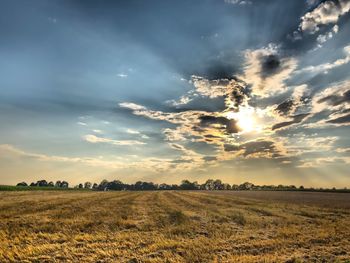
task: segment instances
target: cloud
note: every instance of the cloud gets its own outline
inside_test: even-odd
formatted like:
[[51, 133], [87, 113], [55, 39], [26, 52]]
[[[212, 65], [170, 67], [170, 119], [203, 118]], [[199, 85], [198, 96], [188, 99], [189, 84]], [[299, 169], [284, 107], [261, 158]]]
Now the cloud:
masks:
[[350, 124], [350, 114], [346, 114], [348, 115], [341, 116], [334, 119], [327, 120], [327, 123], [338, 124]]
[[338, 59], [333, 62], [329, 63], [330, 62], [326, 63], [315, 66], [309, 66], [304, 68], [300, 70], [295, 71], [295, 74], [298, 74], [306, 72], [317, 73], [322, 72], [327, 73], [328, 71], [341, 66], [349, 63], [350, 61], [350, 45], [347, 46], [343, 48], [345, 56], [346, 57], [342, 58]]
[[118, 77], [123, 78], [127, 78], [128, 76], [129, 75], [122, 73], [117, 74]]
[[258, 96], [265, 97], [285, 91], [284, 81], [288, 79], [297, 66], [297, 59], [290, 57], [283, 57], [278, 47], [270, 44], [268, 47], [255, 50], [247, 50], [245, 53], [245, 66], [242, 78], [246, 83], [251, 85], [253, 94]]
[[224, 0], [225, 3], [236, 5], [248, 5], [252, 4], [252, 2], [248, 0]]
[[309, 101], [309, 90], [307, 85], [303, 84], [303, 85], [292, 87], [293, 91], [292, 96], [276, 106], [275, 108], [275, 112], [282, 116], [288, 117], [290, 114], [294, 114], [299, 108], [300, 107], [308, 103]]
[[115, 145], [119, 145], [123, 146], [130, 145], [143, 145], [147, 143], [135, 140], [115, 140], [107, 138], [104, 138], [89, 134], [84, 136], [84, 140], [91, 143], [105, 143]]
[[0, 158], [12, 159], [16, 159], [20, 158], [23, 162], [26, 159], [41, 161], [46, 162], [62, 162], [74, 164], [80, 164], [88, 166], [95, 167], [103, 168], [112, 170], [135, 169], [144, 171], [157, 172], [162, 172], [171, 170], [176, 171], [181, 171], [184, 169], [192, 169], [196, 164], [178, 164], [174, 165], [173, 160], [165, 158], [156, 158], [152, 157], [146, 158], [137, 158], [137, 162], [131, 162], [130, 158], [126, 158], [121, 156], [112, 158], [105, 158], [101, 156], [97, 157], [70, 157], [62, 156], [50, 155], [35, 153], [24, 151], [11, 145], [7, 144], [2, 144], [0, 147]]
[[131, 129], [127, 129], [126, 132], [130, 134], [140, 134], [140, 132], [136, 130]]
[[344, 164], [350, 164], [350, 157], [344, 157], [338, 156], [336, 157], [323, 157], [319, 158], [309, 159], [302, 160], [300, 165], [296, 166], [299, 168], [318, 168], [318, 169], [323, 166], [336, 165], [341, 163]]
[[337, 83], [315, 95], [312, 100], [313, 112], [316, 113], [323, 111], [340, 112], [349, 109], [348, 107], [350, 102], [350, 81], [346, 81]]
[[205, 116], [200, 116], [200, 122], [201, 126], [206, 127], [211, 126], [215, 126], [220, 129], [224, 129], [228, 134], [237, 133], [241, 130], [240, 129], [237, 124], [237, 121], [233, 119], [229, 119], [221, 116], [219, 117], [204, 115]]
[[119, 106], [123, 108], [126, 108], [132, 110], [142, 110], [146, 109], [145, 107], [134, 103], [126, 102], [122, 102], [124, 103], [119, 103]]
[[292, 115], [292, 120], [284, 122], [278, 123], [272, 126], [272, 130], [275, 130], [287, 127], [291, 125], [296, 124], [302, 122], [305, 118], [309, 116], [309, 114], [307, 113], [305, 114], [300, 114], [293, 116]]
[[252, 158], [272, 158], [281, 157], [284, 151], [281, 150], [274, 141], [262, 139], [256, 139], [258, 140], [249, 141], [240, 145], [236, 144], [225, 144], [223, 149], [227, 152], [236, 152], [237, 155], [240, 156]]
[[315, 40], [317, 41], [319, 45], [318, 46], [319, 48], [323, 46], [321, 45], [326, 42], [332, 38], [334, 34], [338, 33], [339, 28], [338, 25], [336, 25], [332, 28], [333, 29], [325, 34], [322, 34], [318, 35], [317, 39]]
[[301, 17], [301, 22], [299, 26], [299, 30], [308, 33], [313, 34], [320, 30], [320, 26], [337, 23], [339, 17], [349, 12], [350, 8], [350, 0], [329, 1], [331, 0], [320, 3], [315, 9]]
[[77, 122], [78, 125], [87, 126], [87, 123], [83, 122]]

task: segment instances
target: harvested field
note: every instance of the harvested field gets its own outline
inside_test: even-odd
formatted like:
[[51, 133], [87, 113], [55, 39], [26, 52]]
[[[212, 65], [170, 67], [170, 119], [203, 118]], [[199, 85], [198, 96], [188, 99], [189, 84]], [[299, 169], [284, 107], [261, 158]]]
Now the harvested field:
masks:
[[27, 192], [0, 192], [0, 262], [350, 262], [350, 194], [331, 193], [227, 191], [209, 192], [195, 191], [109, 192], [31, 191]]

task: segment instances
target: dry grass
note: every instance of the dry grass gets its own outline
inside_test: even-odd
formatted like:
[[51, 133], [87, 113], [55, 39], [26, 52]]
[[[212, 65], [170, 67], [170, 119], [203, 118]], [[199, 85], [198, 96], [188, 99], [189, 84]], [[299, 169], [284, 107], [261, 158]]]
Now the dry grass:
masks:
[[0, 192], [0, 262], [345, 262], [350, 259], [350, 194], [339, 194], [329, 195], [321, 193], [310, 195], [303, 193], [295, 193], [247, 192], [243, 193], [226, 192], [47, 192]]

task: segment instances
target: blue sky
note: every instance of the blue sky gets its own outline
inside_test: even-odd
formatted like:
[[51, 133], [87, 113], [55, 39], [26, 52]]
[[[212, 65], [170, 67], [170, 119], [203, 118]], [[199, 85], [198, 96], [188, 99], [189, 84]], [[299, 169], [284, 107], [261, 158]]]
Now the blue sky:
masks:
[[185, 178], [202, 182], [208, 178], [219, 178], [230, 183], [249, 181], [260, 184], [291, 184], [322, 187], [350, 187], [349, 167], [350, 157], [349, 124], [350, 79], [348, 73], [350, 69], [350, 0], [307, 1], [249, 0], [164, 1], [4, 1], [0, 2], [0, 58], [0, 184], [13, 184], [20, 181], [51, 180], [67, 180], [74, 184], [85, 181], [99, 182], [103, 179], [119, 179], [126, 182], [141, 180], [176, 183]]

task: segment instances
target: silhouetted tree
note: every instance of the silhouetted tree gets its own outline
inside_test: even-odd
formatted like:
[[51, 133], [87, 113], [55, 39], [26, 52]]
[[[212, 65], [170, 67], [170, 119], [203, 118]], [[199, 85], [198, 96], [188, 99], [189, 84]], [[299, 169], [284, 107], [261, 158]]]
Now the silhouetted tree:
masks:
[[180, 189], [185, 190], [198, 190], [199, 188], [199, 186], [197, 182], [193, 182], [193, 183], [188, 180], [184, 180], [181, 182]]
[[41, 181], [37, 181], [37, 186], [44, 187], [48, 186], [48, 184], [46, 180], [39, 180]]
[[28, 186], [26, 182], [21, 182], [16, 185], [18, 186]]
[[49, 187], [54, 187], [54, 184], [51, 180], [48, 184]]
[[214, 186], [214, 190], [224, 190], [223, 185], [221, 180], [217, 179], [213, 182]]
[[215, 188], [214, 181], [213, 179], [209, 179], [205, 182], [204, 187], [204, 189], [207, 190], [214, 190]]
[[246, 182], [242, 184], [240, 184], [238, 189], [241, 190], [251, 190], [254, 185], [252, 183]]
[[105, 180], [100, 181], [102, 182], [100, 183], [98, 188], [100, 189], [98, 190], [107, 190], [107, 186], [109, 182], [108, 181], [104, 179]]
[[60, 187], [64, 188], [68, 188], [69, 184], [67, 183], [69, 182], [63, 181], [62, 180], [61, 185]]
[[86, 189], [90, 189], [92, 185], [91, 182], [85, 182], [84, 187]]

